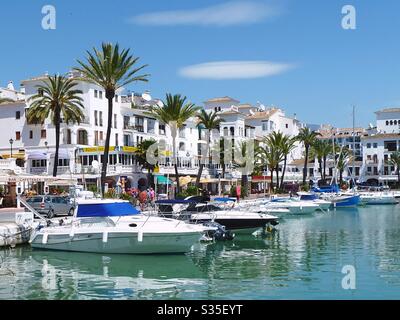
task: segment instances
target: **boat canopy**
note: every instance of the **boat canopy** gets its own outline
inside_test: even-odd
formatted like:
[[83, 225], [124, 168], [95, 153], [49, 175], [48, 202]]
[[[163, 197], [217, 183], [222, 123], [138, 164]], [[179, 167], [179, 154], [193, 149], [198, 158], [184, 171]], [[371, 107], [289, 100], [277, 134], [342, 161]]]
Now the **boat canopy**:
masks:
[[300, 196], [300, 200], [314, 200], [318, 199], [318, 197], [315, 193], [311, 193], [303, 192], [305, 193], [299, 192], [298, 195]]
[[333, 185], [317, 187], [313, 187], [312, 190], [313, 192], [328, 193], [336, 193], [340, 191], [339, 186], [336, 184]]
[[230, 198], [218, 197], [220, 198], [216, 198], [212, 199], [215, 201], [224, 202], [234, 202], [237, 200], [234, 198]]
[[115, 202], [113, 203], [101, 203], [79, 204], [78, 206], [77, 217], [81, 218], [84, 217], [100, 217], [123, 216], [127, 216], [141, 214], [138, 210], [128, 202]]

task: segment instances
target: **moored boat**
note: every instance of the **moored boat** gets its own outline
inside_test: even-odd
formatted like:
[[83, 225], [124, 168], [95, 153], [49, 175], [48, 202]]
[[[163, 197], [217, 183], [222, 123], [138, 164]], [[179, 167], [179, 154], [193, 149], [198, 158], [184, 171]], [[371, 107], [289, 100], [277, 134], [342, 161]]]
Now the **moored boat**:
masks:
[[188, 224], [183, 221], [178, 222], [173, 219], [143, 215], [127, 201], [115, 200], [84, 200], [78, 202], [73, 218], [70, 223], [38, 227], [33, 233], [30, 242], [33, 248], [56, 250], [84, 252], [107, 253], [148, 254], [183, 253], [188, 252], [193, 244], [197, 243], [204, 233], [211, 228], [205, 226]]

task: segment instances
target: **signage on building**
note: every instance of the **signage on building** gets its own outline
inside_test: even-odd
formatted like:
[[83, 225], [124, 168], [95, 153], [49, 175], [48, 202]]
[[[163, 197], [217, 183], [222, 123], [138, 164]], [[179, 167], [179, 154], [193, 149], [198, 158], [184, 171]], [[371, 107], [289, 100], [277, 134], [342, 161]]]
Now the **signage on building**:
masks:
[[[83, 151], [86, 152], [98, 152], [106, 150], [104, 146], [100, 146], [98, 147], [91, 147], [83, 148]], [[109, 147], [109, 151], [115, 151], [115, 147]]]

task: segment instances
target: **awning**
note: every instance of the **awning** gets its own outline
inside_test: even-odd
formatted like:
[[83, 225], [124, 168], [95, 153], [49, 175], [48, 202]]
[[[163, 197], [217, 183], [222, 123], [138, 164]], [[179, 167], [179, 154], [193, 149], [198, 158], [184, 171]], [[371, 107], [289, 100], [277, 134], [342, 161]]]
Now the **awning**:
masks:
[[[64, 150], [59, 150], [59, 159], [70, 159], [70, 153], [69, 155], [68, 151]], [[55, 152], [51, 154], [51, 157], [54, 158], [55, 156]]]
[[28, 159], [33, 160], [46, 160], [47, 158], [47, 154], [42, 152], [33, 152], [28, 154]]
[[192, 178], [190, 176], [187, 176], [183, 177], [179, 177], [179, 182], [181, 186], [183, 186], [188, 184], [193, 181], [192, 180]]
[[4, 159], [14, 158], [16, 159], [20, 159], [24, 160], [25, 158], [25, 153], [13, 153], [11, 158], [11, 155], [12, 154], [4, 154], [0, 156]]
[[164, 185], [168, 184], [171, 185], [174, 183], [171, 180], [164, 176], [157, 176], [157, 183], [160, 184], [166, 184]]

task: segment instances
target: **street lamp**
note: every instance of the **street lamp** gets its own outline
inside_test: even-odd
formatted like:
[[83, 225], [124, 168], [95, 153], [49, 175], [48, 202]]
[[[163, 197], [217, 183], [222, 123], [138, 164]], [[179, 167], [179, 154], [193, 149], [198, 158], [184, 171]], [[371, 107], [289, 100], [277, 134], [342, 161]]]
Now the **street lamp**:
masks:
[[10, 158], [12, 158], [12, 146], [14, 141], [12, 138], [9, 140], [10, 146]]

